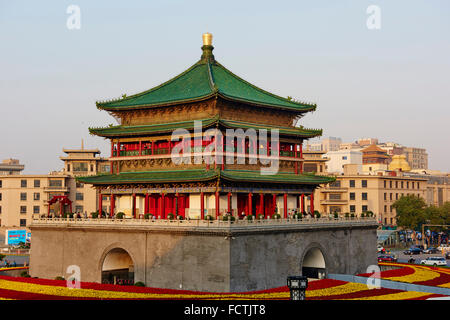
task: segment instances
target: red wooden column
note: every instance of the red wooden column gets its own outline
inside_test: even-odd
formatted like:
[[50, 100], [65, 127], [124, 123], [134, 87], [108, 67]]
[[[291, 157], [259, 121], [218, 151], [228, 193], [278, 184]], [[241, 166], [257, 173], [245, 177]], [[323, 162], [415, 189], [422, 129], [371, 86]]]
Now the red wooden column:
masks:
[[305, 212], [305, 195], [303, 194], [301, 194], [301, 211], [303, 215]]
[[224, 136], [222, 135], [221, 139], [222, 149], [221, 162], [222, 160], [221, 166], [221, 170], [224, 170], [225, 168], [225, 163], [224, 154], [225, 150], [224, 141]]
[[200, 203], [201, 217], [202, 221], [204, 218], [204, 194], [202, 191], [200, 194]]
[[116, 195], [112, 194], [110, 196], [111, 201], [110, 199], [110, 216], [111, 218], [114, 214], [115, 206], [115, 196]]
[[310, 210], [313, 215], [314, 215], [314, 193], [312, 192], [310, 196]]
[[[277, 195], [275, 194], [273, 194], [273, 209], [274, 211], [277, 205], [276, 201]], [[272, 214], [272, 215], [275, 214], [275, 210]]]
[[149, 212], [149, 194], [147, 193], [146, 192], [145, 197], [144, 210], [144, 214], [150, 213]]
[[284, 217], [286, 220], [287, 216], [287, 193], [285, 193], [284, 196], [284, 210], [283, 208], [284, 212]]
[[160, 199], [161, 203], [160, 208], [160, 217], [161, 219], [165, 218], [165, 195], [166, 194], [162, 193]]
[[[113, 150], [114, 144], [112, 139], [111, 142], [111, 153], [110, 157], [113, 157], [113, 153], [114, 149]], [[111, 161], [109, 162], [110, 164], [110, 174], [113, 174], [113, 163], [115, 162]]]
[[[302, 144], [300, 144], [300, 158], [303, 159], [303, 157]], [[303, 173], [303, 160], [300, 164], [300, 173]]]
[[142, 142], [140, 139], [139, 144], [139, 153], [138, 153], [140, 157], [142, 154]]
[[103, 198], [101, 193], [99, 190], [98, 206], [98, 210], [99, 214], [98, 217], [100, 217], [102, 213], [102, 202]]
[[219, 214], [219, 204], [220, 196], [218, 191], [216, 191], [215, 196], [215, 204], [216, 210], [215, 208], [216, 214], [216, 219], [218, 218]]
[[260, 207], [259, 214], [264, 214], [264, 194], [262, 193], [260, 193]]
[[132, 198], [132, 212], [133, 218], [136, 218], [136, 195], [137, 194], [133, 193]]
[[229, 192], [227, 196], [227, 212], [232, 213], [231, 208], [231, 192]]
[[252, 193], [249, 193], [248, 196], [248, 211], [247, 215], [252, 215]]

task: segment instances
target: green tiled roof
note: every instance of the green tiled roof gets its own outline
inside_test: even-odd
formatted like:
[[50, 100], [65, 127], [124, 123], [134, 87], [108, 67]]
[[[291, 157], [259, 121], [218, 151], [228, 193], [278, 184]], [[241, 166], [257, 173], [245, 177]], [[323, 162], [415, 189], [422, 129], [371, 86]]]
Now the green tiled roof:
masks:
[[[89, 132], [98, 136], [107, 137], [130, 136], [146, 134], [150, 134], [167, 133], [177, 129], [184, 129], [189, 130], [194, 129], [194, 120], [188, 120], [190, 121], [174, 122], [162, 124], [147, 125], [133, 126], [121, 126], [123, 125], [100, 128], [89, 128]], [[202, 128], [206, 128], [218, 122], [218, 118], [209, 118], [207, 119], [201, 119], [202, 123]]]
[[271, 175], [262, 175], [260, 171], [244, 170], [225, 170], [221, 172], [221, 177], [227, 180], [235, 181], [254, 182], [286, 183], [289, 184], [315, 184], [313, 185], [328, 183], [335, 181], [335, 177], [324, 176], [309, 174], [303, 174], [281, 173], [281, 172]]
[[76, 179], [81, 182], [95, 185], [110, 184], [141, 183], [165, 183], [178, 182], [201, 181], [206, 181], [219, 178], [231, 181], [246, 182], [263, 182], [274, 183], [297, 184], [310, 184], [315, 185], [332, 182], [336, 179], [331, 177], [308, 174], [301, 174], [279, 173], [272, 175], [262, 175], [260, 171], [240, 170], [226, 170], [222, 171], [216, 170], [193, 169], [191, 170], [152, 171], [140, 172], [123, 172], [119, 174], [109, 174], [92, 176], [78, 177]]
[[[194, 129], [194, 120], [178, 122], [164, 124], [147, 125], [135, 126], [116, 126], [101, 128], [89, 128], [90, 133], [100, 136], [110, 138], [124, 136], [137, 136], [145, 134], [152, 134], [173, 132], [173, 130], [182, 128], [188, 130]], [[265, 129], [269, 131], [272, 129], [278, 129], [280, 134], [285, 135], [290, 135], [298, 137], [309, 138], [322, 135], [322, 129], [311, 129], [292, 127], [279, 127], [239, 121], [220, 119], [216, 117], [214, 118], [200, 119], [203, 129], [210, 127], [215, 124], [218, 124], [226, 128], [231, 128], [236, 129], [241, 128], [244, 130], [251, 128], [256, 130]]]
[[152, 171], [140, 172], [123, 172], [119, 174], [110, 174], [90, 176], [80, 177], [75, 178], [80, 182], [97, 185], [106, 184], [138, 183], [153, 183], [199, 181], [205, 181], [217, 178], [218, 174], [215, 170], [195, 169], [191, 170]]
[[316, 104], [301, 103], [278, 96], [263, 90], [253, 85], [237, 76], [213, 59], [207, 59], [203, 58], [181, 74], [162, 84], [149, 90], [130, 96], [109, 101], [97, 102], [97, 107], [101, 109], [112, 111], [168, 105], [197, 101], [207, 99], [214, 96], [220, 96], [226, 99], [261, 106], [304, 112], [315, 110]]

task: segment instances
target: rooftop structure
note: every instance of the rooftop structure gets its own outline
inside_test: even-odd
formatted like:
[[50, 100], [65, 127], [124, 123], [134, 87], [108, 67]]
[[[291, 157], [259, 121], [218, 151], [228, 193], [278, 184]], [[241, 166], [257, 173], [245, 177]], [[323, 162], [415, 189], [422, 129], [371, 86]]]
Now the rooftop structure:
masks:
[[0, 175], [13, 175], [20, 174], [24, 169], [24, 165], [20, 164], [18, 159], [6, 159], [1, 162], [0, 165]]

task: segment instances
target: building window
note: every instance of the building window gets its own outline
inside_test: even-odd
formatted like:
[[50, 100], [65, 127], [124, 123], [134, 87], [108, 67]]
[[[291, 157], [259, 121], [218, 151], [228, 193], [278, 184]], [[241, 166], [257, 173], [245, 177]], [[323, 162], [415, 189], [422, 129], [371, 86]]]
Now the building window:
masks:
[[392, 188], [392, 181], [389, 181], [389, 187]]
[[355, 180], [350, 180], [349, 183], [350, 187], [353, 188], [355, 187]]
[[62, 180], [50, 180], [49, 182], [49, 186], [52, 187], [62, 187]]
[[70, 172], [70, 164], [67, 164], [67, 171]]
[[0, 192], [0, 202], [2, 199], [2, 194]]
[[21, 227], [25, 227], [26, 225], [26, 219], [20, 219], [20, 225]]
[[349, 194], [350, 198], [350, 200], [355, 200], [355, 193], [353, 192]]
[[27, 180], [21, 180], [21, 186], [22, 188], [26, 188], [27, 186]]
[[390, 208], [390, 212], [393, 212], [393, 206], [391, 204]]
[[2, 180], [0, 180], [0, 188], [2, 188]]
[[365, 188], [367, 187], [367, 180], [362, 180], [361, 183], [362, 187]]
[[350, 205], [350, 211], [351, 213], [355, 213], [356, 210], [355, 205]]
[[82, 213], [83, 211], [83, 206], [75, 206], [75, 212], [78, 213]]
[[40, 180], [34, 180], [34, 186], [35, 188], [39, 188], [40, 186]]
[[394, 194], [390, 193], [390, 198], [391, 202], [393, 199], [393, 195]]
[[77, 181], [76, 184], [76, 188], [81, 188], [85, 185], [82, 183]]
[[90, 171], [93, 172], [94, 170], [94, 165], [91, 164], [90, 167]]
[[401, 186], [402, 190], [404, 187], [404, 183], [405, 182], [401, 181]]
[[34, 193], [33, 196], [33, 200], [38, 201], [40, 200], [40, 193]]
[[347, 160], [347, 156], [342, 156], [342, 160]]
[[76, 193], [76, 200], [82, 200], [80, 201], [84, 200], [84, 196], [83, 193]]
[[395, 181], [395, 188], [398, 188], [398, 181]]
[[22, 214], [26, 214], [26, 210], [27, 212], [26, 208], [28, 207], [24, 206], [20, 206], [20, 213]]
[[76, 172], [87, 172], [88, 170], [88, 164], [83, 162], [77, 162], [73, 163], [73, 171]]
[[332, 200], [341, 200], [341, 194], [329, 194], [329, 199]]
[[22, 201], [26, 201], [27, 199], [27, 193], [20, 193], [20, 200]]
[[[102, 165], [101, 168], [101, 172], [110, 172], [110, 165]], [[314, 165], [314, 171], [316, 171], [316, 165]]]
[[336, 180], [336, 181], [330, 184], [330, 187], [336, 188], [340, 188], [341, 186], [341, 182], [340, 180]]
[[393, 222], [393, 218], [390, 218], [390, 223], [392, 226]]
[[419, 182], [417, 182], [417, 189], [419, 189]]
[[[414, 182], [411, 182], [412, 186], [413, 189], [414, 187]], [[409, 182], [407, 182], [407, 188], [409, 188]]]
[[387, 185], [387, 184], [386, 180], [383, 181], [384, 189], [386, 189]]
[[103, 201], [108, 201], [109, 200], [109, 196], [107, 196], [103, 195], [102, 198]]
[[367, 212], [368, 210], [368, 206], [366, 205], [362, 205], [362, 212]]
[[386, 214], [387, 210], [387, 205], [384, 205], [384, 211]]
[[387, 193], [384, 193], [384, 199], [386, 202], [387, 198]]
[[39, 214], [40, 212], [40, 206], [33, 206], [33, 213], [35, 214]]
[[367, 200], [368, 198], [367, 193], [362, 193], [362, 200]]
[[0, 215], [2, 211], [1, 210], [1, 205], [0, 208]]

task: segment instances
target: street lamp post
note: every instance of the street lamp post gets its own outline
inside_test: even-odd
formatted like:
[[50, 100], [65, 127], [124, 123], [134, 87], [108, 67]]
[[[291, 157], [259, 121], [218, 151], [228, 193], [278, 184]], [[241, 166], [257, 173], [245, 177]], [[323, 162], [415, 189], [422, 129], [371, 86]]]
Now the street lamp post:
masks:
[[303, 276], [288, 276], [287, 279], [287, 285], [290, 291], [290, 300], [305, 300], [305, 292], [308, 285], [308, 281], [307, 277]]

